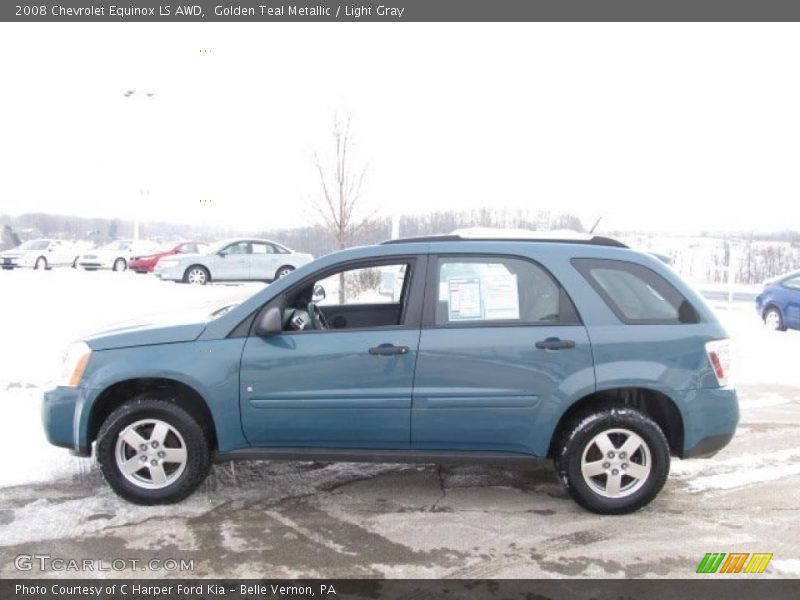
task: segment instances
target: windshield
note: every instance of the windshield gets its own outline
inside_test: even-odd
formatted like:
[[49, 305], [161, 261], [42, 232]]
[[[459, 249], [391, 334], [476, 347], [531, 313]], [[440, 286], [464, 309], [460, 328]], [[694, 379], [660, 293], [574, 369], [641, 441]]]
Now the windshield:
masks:
[[49, 240], [32, 240], [26, 242], [22, 244], [17, 248], [20, 250], [42, 250], [46, 249], [49, 245]]

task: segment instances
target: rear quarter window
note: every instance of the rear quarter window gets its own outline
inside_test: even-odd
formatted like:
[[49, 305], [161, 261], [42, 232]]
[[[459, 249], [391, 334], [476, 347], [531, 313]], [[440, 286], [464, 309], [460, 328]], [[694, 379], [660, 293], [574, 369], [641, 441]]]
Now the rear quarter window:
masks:
[[577, 258], [572, 260], [572, 264], [582, 275], [619, 319], [625, 324], [687, 324], [699, 322], [699, 315], [693, 306], [676, 288], [660, 275], [647, 267], [632, 262], [602, 259]]

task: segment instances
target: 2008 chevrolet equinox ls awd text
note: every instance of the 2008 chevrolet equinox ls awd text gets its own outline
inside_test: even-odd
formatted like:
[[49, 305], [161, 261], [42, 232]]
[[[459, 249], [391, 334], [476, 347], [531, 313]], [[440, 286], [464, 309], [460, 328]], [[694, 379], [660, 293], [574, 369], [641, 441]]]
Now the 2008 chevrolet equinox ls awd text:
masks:
[[705, 302], [663, 262], [607, 238], [584, 236], [574, 239], [474, 239], [455, 235], [401, 240], [338, 252], [304, 265], [238, 305], [216, 313], [205, 323], [121, 330], [86, 339], [67, 350], [61, 384], [45, 394], [42, 419], [50, 442], [88, 456], [93, 448], [107, 482], [122, 497], [140, 504], [176, 502], [191, 494], [207, 476], [213, 459], [290, 459], [404, 462], [525, 462], [537, 458], [552, 457], [559, 477], [576, 502], [595, 513], [627, 513], [648, 504], [665, 484], [672, 455], [684, 458], [711, 456], [731, 441], [739, 418], [736, 391], [728, 385], [729, 354], [727, 334]]

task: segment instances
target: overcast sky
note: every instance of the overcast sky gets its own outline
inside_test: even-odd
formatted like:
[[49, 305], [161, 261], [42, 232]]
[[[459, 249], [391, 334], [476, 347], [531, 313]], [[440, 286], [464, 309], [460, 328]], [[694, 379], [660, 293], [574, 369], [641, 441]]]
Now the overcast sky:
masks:
[[[587, 225], [603, 214], [605, 227], [681, 230], [800, 228], [800, 27], [796, 24], [123, 24], [4, 24], [0, 24], [0, 213], [45, 212], [129, 218], [138, 212], [146, 219], [219, 223], [254, 229], [303, 225], [312, 214], [307, 205], [319, 190], [311, 159], [315, 150], [328, 151], [332, 115], [338, 110], [352, 113], [360, 158], [370, 163], [364, 205], [383, 214], [491, 206], [575, 212]], [[155, 92], [153, 97], [122, 97], [127, 89]]]

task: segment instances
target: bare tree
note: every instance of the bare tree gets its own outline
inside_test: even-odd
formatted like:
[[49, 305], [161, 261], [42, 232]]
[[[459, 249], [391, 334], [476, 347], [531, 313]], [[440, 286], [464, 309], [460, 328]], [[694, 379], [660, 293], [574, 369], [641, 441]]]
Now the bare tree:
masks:
[[[353, 154], [355, 143], [351, 128], [351, 120], [349, 115], [343, 119], [335, 114], [332, 132], [334, 147], [334, 153], [330, 162], [324, 162], [318, 153], [314, 153], [314, 165], [319, 177], [322, 194], [314, 203], [314, 207], [320, 218], [321, 224], [334, 238], [338, 249], [343, 249], [352, 244], [355, 237], [370, 224], [371, 214], [365, 215], [359, 211], [362, 189], [367, 171], [367, 165], [358, 163]], [[345, 297], [343, 274], [340, 278], [339, 301], [343, 304]]]

